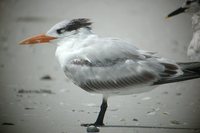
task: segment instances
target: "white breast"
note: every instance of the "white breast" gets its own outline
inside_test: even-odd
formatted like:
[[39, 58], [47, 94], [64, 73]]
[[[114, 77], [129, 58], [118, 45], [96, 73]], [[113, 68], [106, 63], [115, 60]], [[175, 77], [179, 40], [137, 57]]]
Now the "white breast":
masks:
[[92, 40], [93, 40], [97, 37], [94, 35], [90, 33], [92, 32], [85, 31], [83, 32], [80, 33], [82, 34], [78, 34], [63, 38], [57, 42], [58, 45], [56, 50], [55, 55], [57, 58], [62, 68], [67, 64], [67, 62], [73, 58], [78, 55], [81, 55], [82, 48], [89, 46], [87, 45], [92, 45], [91, 39]]

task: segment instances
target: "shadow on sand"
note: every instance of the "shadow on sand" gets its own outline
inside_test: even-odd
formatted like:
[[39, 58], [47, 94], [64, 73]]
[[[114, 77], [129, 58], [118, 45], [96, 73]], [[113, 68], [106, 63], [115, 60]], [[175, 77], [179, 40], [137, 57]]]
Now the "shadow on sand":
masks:
[[[196, 131], [200, 131], [200, 128], [191, 128], [177, 127], [165, 127], [159, 126], [161, 127], [157, 126], [144, 126], [140, 125], [142, 126], [127, 125], [107, 125], [103, 126], [100, 127], [104, 128], [111, 128], [109, 127], [114, 128], [141, 128], [145, 129], [143, 128], [149, 129], [147, 128], [151, 129], [149, 128], [156, 129], [167, 129], [170, 130], [168, 129], [177, 130], [185, 130]], [[82, 124], [81, 126], [83, 126]]]

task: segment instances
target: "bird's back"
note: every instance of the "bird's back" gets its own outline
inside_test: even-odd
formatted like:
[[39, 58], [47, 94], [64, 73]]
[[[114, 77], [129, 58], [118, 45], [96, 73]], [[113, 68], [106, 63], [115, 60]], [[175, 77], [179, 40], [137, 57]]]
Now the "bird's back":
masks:
[[95, 35], [91, 35], [87, 37], [80, 39], [75, 39], [70, 41], [70, 47], [64, 46], [58, 47], [56, 55], [59, 59], [67, 77], [71, 79], [74, 83], [82, 88], [87, 91], [91, 92], [100, 93], [121, 94], [140, 93], [151, 89], [146, 87], [151, 85], [162, 78], [170, 77], [174, 77], [180, 75], [181, 71], [177, 64], [171, 61], [161, 58], [154, 56], [152, 53], [141, 50], [129, 43], [119, 39], [107, 38], [101, 38]]

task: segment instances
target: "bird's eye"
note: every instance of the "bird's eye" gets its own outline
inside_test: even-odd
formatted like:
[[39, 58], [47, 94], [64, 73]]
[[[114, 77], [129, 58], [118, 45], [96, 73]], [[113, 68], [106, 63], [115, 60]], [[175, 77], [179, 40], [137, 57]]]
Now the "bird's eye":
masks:
[[58, 29], [57, 32], [59, 34], [61, 34], [65, 32], [67, 30], [64, 28], [60, 28], [62, 29]]

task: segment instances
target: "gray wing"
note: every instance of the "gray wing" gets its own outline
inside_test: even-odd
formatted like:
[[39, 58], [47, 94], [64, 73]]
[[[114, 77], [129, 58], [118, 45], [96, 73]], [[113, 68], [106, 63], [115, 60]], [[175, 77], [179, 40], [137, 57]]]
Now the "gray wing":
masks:
[[[137, 49], [134, 47], [123, 45], [116, 45], [118, 44], [108, 46], [108, 43], [105, 50], [104, 47], [99, 48], [98, 51], [93, 52], [89, 51], [85, 51], [78, 55], [85, 55], [83, 56], [74, 56], [75, 58], [68, 62], [68, 65], [66, 65], [65, 70], [66, 75], [73, 80], [75, 84], [88, 91], [115, 89], [127, 87], [139, 87], [144, 86], [151, 85], [157, 81], [162, 78], [167, 78], [175, 76], [179, 73], [179, 68], [176, 64], [169, 61], [165, 59], [156, 57], [150, 53]], [[100, 57], [98, 56], [102, 53]]]
[[[135, 61], [129, 59], [128, 61], [126, 60], [121, 59], [113, 61], [106, 63], [101, 63], [99, 62], [94, 64], [86, 60], [81, 60], [81, 64], [77, 64], [78, 62], [74, 63], [77, 65], [81, 65], [83, 67], [89, 67], [91, 73], [85, 75], [89, 75], [87, 79], [83, 81], [78, 83], [79, 86], [84, 89], [88, 91], [115, 89], [127, 87], [131, 86], [135, 87], [140, 86], [152, 85], [160, 80], [169, 79], [176, 76], [178, 72], [178, 67], [175, 65], [166, 63], [154, 64], [153, 63], [148, 61], [148, 60], [140, 62], [133, 62]], [[150, 65], [157, 65], [164, 68], [163, 72], [157, 68], [155, 68]], [[126, 63], [128, 62], [132, 62], [130, 64]]]

